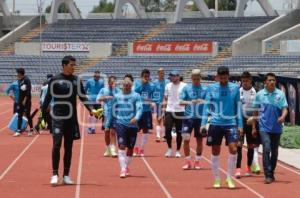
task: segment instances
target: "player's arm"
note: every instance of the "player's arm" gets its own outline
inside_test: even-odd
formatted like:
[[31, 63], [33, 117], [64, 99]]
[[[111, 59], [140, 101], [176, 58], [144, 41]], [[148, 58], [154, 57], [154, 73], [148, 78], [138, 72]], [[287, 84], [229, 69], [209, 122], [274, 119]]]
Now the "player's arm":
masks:
[[208, 117], [210, 109], [211, 101], [212, 99], [211, 94], [209, 90], [207, 90], [204, 102], [203, 110], [202, 115], [201, 124], [201, 128], [205, 128], [206, 124], [207, 126], [208, 121]]
[[11, 93], [13, 90], [13, 84], [12, 83], [7, 87], [6, 91], [5, 91], [8, 96], [13, 100], [14, 100], [14, 97], [12, 93]]
[[135, 104], [136, 113], [134, 117], [131, 119], [130, 123], [133, 124], [137, 124], [137, 121], [140, 120], [143, 112], [143, 106], [142, 101], [140, 96], [138, 96], [136, 101]]
[[281, 109], [282, 107], [282, 113], [280, 117], [278, 118], [278, 122], [281, 123], [283, 123], [284, 122], [286, 117], [288, 113], [288, 108], [287, 108], [288, 106], [287, 101], [285, 95], [283, 95], [283, 96], [279, 103], [280, 107]]
[[80, 82], [80, 92], [81, 90], [80, 94], [78, 94], [80, 100], [85, 106], [90, 113], [92, 112], [93, 108], [89, 105], [89, 101], [87, 95], [86, 97], [86, 92], [81, 81]]
[[22, 104], [24, 107], [27, 101], [29, 97], [30, 99], [31, 91], [31, 83], [29, 79], [27, 77], [24, 81], [25, 86], [26, 84], [25, 96], [22, 102]]
[[51, 80], [48, 85], [47, 91], [45, 97], [44, 101], [41, 106], [42, 115], [46, 115], [46, 114], [48, 110], [49, 105], [52, 99], [51, 87], [53, 86], [52, 83], [53, 85], [53, 81]]
[[243, 117], [242, 106], [240, 98], [240, 93], [239, 88], [236, 89], [238, 90], [235, 98], [235, 102], [237, 113], [236, 111], [237, 116], [236, 114], [237, 117], [236, 118], [237, 120], [238, 130], [241, 135], [243, 134]]
[[178, 103], [182, 106], [191, 105], [193, 104], [193, 101], [189, 101], [187, 100], [187, 96], [188, 96], [186, 88], [184, 87], [182, 91], [179, 96], [180, 102]]

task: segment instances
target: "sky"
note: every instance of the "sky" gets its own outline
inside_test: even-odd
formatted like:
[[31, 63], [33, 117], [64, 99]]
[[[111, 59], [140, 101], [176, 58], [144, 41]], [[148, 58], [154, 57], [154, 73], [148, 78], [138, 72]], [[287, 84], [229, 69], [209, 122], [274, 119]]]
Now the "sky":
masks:
[[[16, 10], [20, 10], [22, 14], [30, 14], [37, 13], [37, 1], [44, 1], [44, 8], [50, 4], [52, 0], [15, 0], [16, 4]], [[92, 10], [93, 6], [98, 5], [99, 1], [100, 0], [75, 0], [75, 1], [83, 14], [85, 15]], [[269, 0], [275, 9], [282, 9], [283, 7], [283, 2], [286, 1], [296, 1], [294, 0]], [[254, 11], [261, 12], [260, 7], [256, 2], [252, 3], [251, 7]], [[6, 0], [8, 6], [10, 10], [12, 10], [13, 0]], [[257, 0], [252, 0], [255, 1]]]

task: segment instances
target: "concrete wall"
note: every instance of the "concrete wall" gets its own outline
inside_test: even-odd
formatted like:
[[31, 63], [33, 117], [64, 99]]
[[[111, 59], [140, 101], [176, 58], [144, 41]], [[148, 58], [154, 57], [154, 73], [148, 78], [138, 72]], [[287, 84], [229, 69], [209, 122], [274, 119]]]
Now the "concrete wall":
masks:
[[283, 55], [296, 56], [300, 56], [300, 40], [283, 40], [285, 41], [280, 41], [280, 54]]
[[[77, 55], [85, 55], [89, 57], [97, 57], [102, 58], [106, 57], [111, 56], [112, 52], [112, 44], [110, 43], [89, 43], [90, 49], [90, 51], [88, 52], [70, 52], [70, 54]], [[38, 42], [27, 42], [29, 43], [16, 42], [15, 45], [15, 54], [18, 55], [39, 55], [41, 54], [40, 49], [40, 43]], [[52, 55], [61, 54], [61, 52], [42, 52], [43, 55]]]
[[275, 49], [279, 49], [280, 47], [280, 41], [283, 40], [291, 40], [295, 39], [295, 40], [300, 38], [300, 24], [299, 24], [272, 36], [262, 41], [263, 54], [265, 54], [268, 50]]
[[286, 15], [283, 15], [269, 22], [236, 40], [233, 43], [233, 56], [254, 55], [262, 55], [263, 53], [262, 44], [262, 40], [268, 38], [273, 35], [283, 31], [300, 23], [300, 10], [295, 10]]
[[17, 15], [14, 15], [10, 16], [3, 16], [1, 17], [2, 19], [3, 28], [1, 29], [12, 30], [17, 27], [21, 25], [27, 21], [29, 21], [34, 18], [38, 16], [34, 15], [29, 15], [21, 16]]

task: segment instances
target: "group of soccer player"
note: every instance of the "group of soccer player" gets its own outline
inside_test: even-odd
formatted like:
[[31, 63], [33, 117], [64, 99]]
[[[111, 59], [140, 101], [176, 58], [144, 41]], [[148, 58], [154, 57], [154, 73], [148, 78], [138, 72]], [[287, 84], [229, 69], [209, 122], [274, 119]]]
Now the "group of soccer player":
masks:
[[[272, 72], [265, 75], [264, 88], [257, 93], [253, 86], [252, 77], [249, 72], [244, 72], [241, 76], [241, 84], [230, 82], [229, 67], [218, 67], [215, 82], [205, 86], [201, 81], [201, 73], [200, 69], [194, 69], [191, 74], [191, 83], [187, 84], [183, 82], [179, 72], [174, 69], [166, 79], [164, 68], [160, 68], [157, 72], [157, 79], [152, 80], [149, 69], [143, 69], [139, 79], [134, 79], [131, 74], [126, 74], [122, 79], [118, 79], [114, 76], [109, 76], [106, 84], [101, 77], [100, 72], [96, 71], [93, 78], [88, 80], [84, 89], [82, 83], [77, 83], [77, 77], [73, 75], [76, 64], [76, 58], [68, 56], [62, 60], [63, 72], [50, 80], [45, 101], [42, 105], [43, 114], [49, 113], [49, 103], [53, 102], [53, 119], [52, 123], [53, 139], [53, 146], [52, 157], [53, 175], [50, 183], [56, 186], [58, 182], [58, 175], [59, 153], [63, 136], [65, 141], [64, 174], [63, 180], [65, 184], [74, 184], [69, 175], [71, 161], [73, 140], [80, 138], [76, 109], [76, 96], [78, 95], [90, 112], [87, 131], [93, 135], [96, 131], [95, 125], [98, 119], [95, 115], [95, 110], [104, 107], [104, 119], [102, 126], [105, 132], [105, 142], [106, 146], [104, 156], [118, 157], [120, 168], [120, 177], [125, 178], [130, 175], [129, 166], [134, 156], [147, 156], [146, 147], [150, 132], [154, 128], [157, 142], [166, 141], [168, 147], [164, 157], [181, 157], [180, 149], [183, 143], [184, 159], [183, 170], [196, 169], [201, 170], [201, 163], [203, 147], [203, 140], [206, 136], [206, 144], [211, 147], [211, 166], [214, 178], [213, 188], [221, 188], [220, 165], [220, 155], [223, 137], [225, 137], [228, 148], [228, 165], [226, 183], [229, 188], [235, 188], [233, 177], [241, 178], [241, 168], [242, 152], [245, 136], [247, 141], [247, 165], [245, 171], [245, 176], [250, 176], [252, 172], [258, 173], [260, 171], [257, 149], [259, 145], [263, 144], [263, 163], [266, 185], [275, 181], [274, 173], [277, 161], [279, 141], [282, 130], [282, 125], [287, 115], [287, 103], [284, 93], [276, 88], [276, 77]], [[196, 147], [194, 161], [191, 155], [190, 141], [192, 136], [192, 131], [196, 141]], [[172, 148], [172, 139], [176, 135], [176, 147], [175, 156]], [[70, 102], [73, 110], [69, 117], [70, 110], [64, 102]], [[152, 114], [156, 115], [156, 128], [153, 127]], [[117, 87], [117, 81], [121, 81], [121, 87]], [[142, 132], [138, 137], [138, 131]]]

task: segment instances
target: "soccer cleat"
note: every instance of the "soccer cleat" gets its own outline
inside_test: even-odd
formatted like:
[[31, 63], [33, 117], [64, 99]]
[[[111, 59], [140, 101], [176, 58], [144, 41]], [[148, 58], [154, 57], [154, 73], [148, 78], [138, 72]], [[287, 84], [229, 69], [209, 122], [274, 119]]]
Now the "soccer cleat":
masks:
[[107, 146], [105, 153], [104, 152], [104, 157], [110, 157], [112, 155], [111, 152], [110, 148], [108, 147]]
[[221, 188], [221, 180], [219, 179], [215, 179], [213, 186], [213, 188]]
[[144, 157], [145, 155], [144, 154], [144, 150], [140, 149], [139, 151], [139, 155], [140, 157]]
[[74, 180], [73, 182], [69, 176], [64, 176], [62, 182], [63, 184], [68, 185], [73, 185], [74, 184]]
[[13, 137], [17, 137], [21, 136], [21, 133], [20, 132], [16, 132], [13, 136]]
[[87, 130], [88, 135], [89, 134], [92, 134], [92, 128], [89, 127]]
[[249, 166], [247, 166], [245, 170], [245, 176], [248, 176], [246, 177], [251, 176], [251, 170]]
[[252, 173], [259, 174], [261, 170], [260, 167], [260, 165], [258, 164], [253, 164], [251, 167], [251, 169]]
[[117, 157], [118, 155], [116, 151], [116, 149], [113, 145], [110, 149], [110, 153], [112, 157]]
[[59, 175], [54, 175], [51, 177], [50, 184], [53, 186], [57, 186], [58, 184], [58, 179], [59, 181], [58, 176]]
[[201, 169], [200, 164], [200, 162], [199, 161], [195, 161], [194, 165], [194, 169], [199, 170]]
[[235, 185], [232, 178], [228, 178], [226, 179], [226, 183], [228, 187], [228, 188], [232, 189], [235, 188]]
[[190, 170], [192, 167], [191, 160], [185, 160], [185, 163], [183, 167], [181, 168], [184, 170]]
[[137, 147], [135, 147], [133, 153], [134, 158], [135, 157], [138, 156], [139, 152], [139, 148]]
[[120, 174], [120, 178], [126, 178], [126, 173], [127, 173], [126, 169], [122, 169]]
[[236, 170], [235, 177], [238, 179], [242, 178], [241, 177], [241, 168], [237, 168]]
[[130, 171], [128, 167], [126, 169], [126, 176], [130, 176]]
[[180, 158], [181, 156], [181, 155], [179, 151], [176, 151], [175, 156], [176, 158]]
[[172, 157], [173, 154], [172, 149], [168, 149], [166, 153], [165, 152], [165, 157], [169, 158]]

